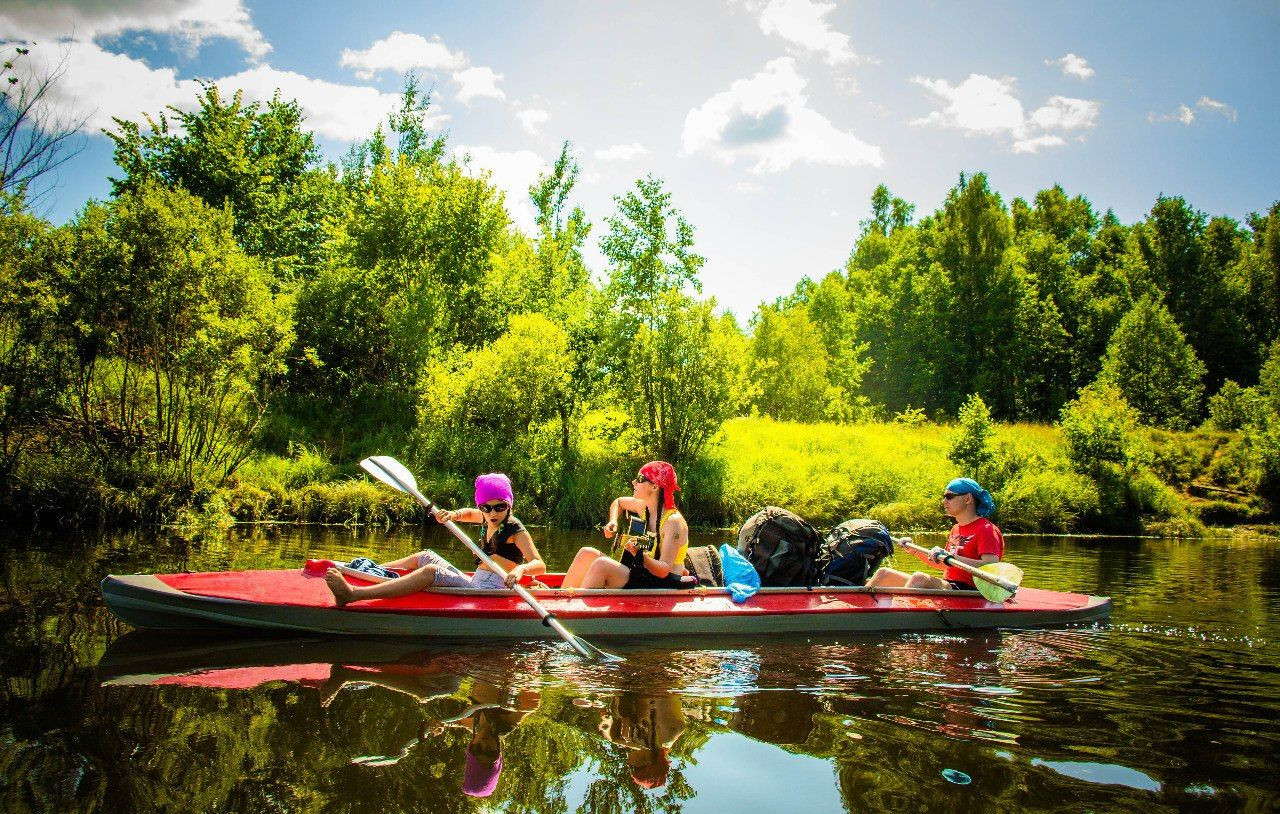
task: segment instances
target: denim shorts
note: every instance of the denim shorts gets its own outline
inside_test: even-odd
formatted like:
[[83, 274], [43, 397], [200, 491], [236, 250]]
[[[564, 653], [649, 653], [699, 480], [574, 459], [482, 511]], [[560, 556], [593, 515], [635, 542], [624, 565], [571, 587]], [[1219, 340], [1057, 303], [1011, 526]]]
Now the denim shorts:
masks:
[[506, 587], [503, 578], [495, 572], [484, 569], [477, 569], [473, 576], [469, 576], [458, 569], [444, 558], [429, 549], [419, 555], [419, 567], [431, 565], [436, 567], [436, 575], [432, 587], [455, 588], [499, 589]]

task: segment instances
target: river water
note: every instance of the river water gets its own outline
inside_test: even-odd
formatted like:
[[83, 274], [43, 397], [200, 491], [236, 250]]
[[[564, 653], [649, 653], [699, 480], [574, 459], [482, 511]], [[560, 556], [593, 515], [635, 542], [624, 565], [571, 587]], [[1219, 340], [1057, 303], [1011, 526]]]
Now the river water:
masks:
[[[966, 634], [914, 634], [673, 641], [608, 641], [623, 665], [585, 664], [556, 641], [440, 647], [415, 642], [147, 634], [115, 621], [102, 606], [98, 583], [105, 574], [299, 566], [306, 557], [398, 556], [429, 545], [462, 565], [470, 558], [437, 531], [250, 527], [188, 539], [164, 532], [0, 537], [0, 632], [0, 812], [456, 812], [495, 810], [552, 814], [901, 811], [1277, 811], [1280, 797], [1280, 542], [1256, 538], [1206, 541], [1009, 537], [1009, 558], [1024, 568], [1026, 585], [1108, 595], [1115, 601], [1110, 623], [1087, 627]], [[578, 546], [599, 541], [588, 534], [533, 530], [551, 567], [563, 570]], [[726, 535], [695, 534], [694, 544], [723, 542]]]

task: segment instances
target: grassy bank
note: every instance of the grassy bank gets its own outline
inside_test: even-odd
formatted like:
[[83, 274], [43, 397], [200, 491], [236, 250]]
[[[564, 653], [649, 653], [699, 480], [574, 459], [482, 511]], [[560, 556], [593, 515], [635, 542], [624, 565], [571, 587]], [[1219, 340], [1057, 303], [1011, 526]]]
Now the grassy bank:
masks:
[[[1153, 433], [1151, 465], [1119, 483], [1101, 483], [1072, 470], [1060, 429], [1044, 425], [997, 425], [989, 444], [991, 456], [981, 472], [964, 472], [947, 457], [957, 430], [952, 425], [879, 423], [858, 425], [786, 423], [760, 417], [729, 420], [716, 444], [699, 460], [681, 469], [681, 505], [693, 526], [732, 528], [764, 505], [783, 505], [824, 528], [851, 517], [876, 517], [895, 530], [934, 530], [946, 527], [937, 499], [945, 482], [958, 475], [977, 475], [997, 498], [996, 521], [1008, 531], [1040, 532], [1139, 531], [1194, 535], [1205, 533], [1205, 526], [1265, 521], [1268, 508], [1255, 499], [1222, 491], [1197, 491], [1190, 486], [1210, 475], [1231, 438], [1221, 433]], [[367, 522], [378, 524], [412, 522], [422, 516], [408, 498], [368, 481], [351, 462], [332, 462], [313, 449], [297, 448], [290, 457], [265, 456], [254, 460], [183, 519], [222, 522], [271, 519], [302, 522]], [[622, 492], [639, 459], [610, 444], [589, 439], [575, 447], [575, 457], [553, 483], [530, 472], [514, 473], [520, 514], [525, 521], [581, 528], [601, 522], [611, 498]], [[406, 456], [428, 495], [445, 506], [468, 504], [470, 476], [433, 471], [429, 464]], [[1117, 520], [1117, 507], [1130, 514]]]

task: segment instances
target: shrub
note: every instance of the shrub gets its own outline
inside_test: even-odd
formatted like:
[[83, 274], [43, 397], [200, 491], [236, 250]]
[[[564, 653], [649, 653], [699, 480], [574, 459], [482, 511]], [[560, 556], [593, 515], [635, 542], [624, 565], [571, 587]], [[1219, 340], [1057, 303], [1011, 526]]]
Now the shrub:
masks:
[[963, 473], [981, 481], [986, 479], [987, 470], [994, 457], [989, 445], [994, 434], [991, 412], [979, 394], [972, 393], [959, 411], [959, 430], [953, 435], [948, 459], [957, 465]]

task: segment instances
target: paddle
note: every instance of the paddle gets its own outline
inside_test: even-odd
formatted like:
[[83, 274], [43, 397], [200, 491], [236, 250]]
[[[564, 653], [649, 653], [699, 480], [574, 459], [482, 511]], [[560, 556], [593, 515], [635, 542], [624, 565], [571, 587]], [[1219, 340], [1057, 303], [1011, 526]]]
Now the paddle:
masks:
[[[950, 554], [945, 554], [942, 559], [943, 564], [958, 568], [982, 581], [975, 582], [975, 587], [988, 601], [1003, 603], [1015, 594], [1023, 578], [1023, 573], [1021, 569], [1007, 562], [990, 563], [980, 567], [974, 567], [960, 561]], [[896, 541], [905, 548], [929, 556], [930, 550], [914, 544], [910, 538], [900, 538]]]
[[[403, 465], [390, 456], [374, 456], [362, 460], [360, 465], [365, 471], [378, 480], [412, 496], [437, 520], [435, 506], [418, 491], [415, 478]], [[578, 654], [585, 658], [611, 662], [622, 661], [622, 658], [605, 652], [571, 633], [522, 586], [516, 583], [512, 588], [538, 615], [543, 624], [551, 628], [567, 642]], [[493, 571], [505, 578], [507, 573], [481, 549], [452, 521], [443, 523], [449, 531]]]

